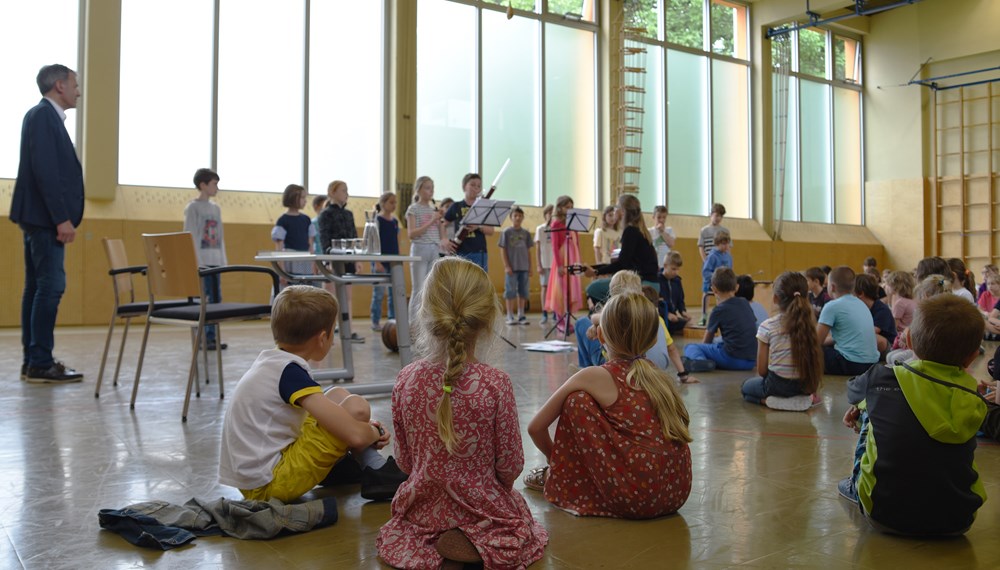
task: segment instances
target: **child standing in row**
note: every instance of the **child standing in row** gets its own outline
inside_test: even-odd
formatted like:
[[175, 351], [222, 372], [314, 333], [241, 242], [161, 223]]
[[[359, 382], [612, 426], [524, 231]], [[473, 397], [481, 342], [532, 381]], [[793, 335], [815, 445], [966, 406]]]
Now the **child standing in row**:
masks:
[[552, 236], [553, 256], [545, 307], [549, 311], [556, 315], [558, 332], [566, 334], [567, 330], [573, 330], [568, 320], [567, 310], [571, 313], [578, 312], [582, 304], [580, 280], [579, 275], [568, 275], [569, 267], [580, 263], [578, 243], [578, 238], [575, 231], [568, 230], [566, 224], [567, 212], [575, 206], [571, 196], [560, 196], [557, 200], [554, 211], [554, 216], [549, 230]]
[[[330, 252], [333, 239], [357, 239], [357, 230], [354, 221], [353, 213], [346, 208], [349, 196], [347, 183], [336, 179], [328, 185], [328, 206], [318, 215], [319, 236], [323, 252]], [[352, 289], [348, 284], [345, 288], [345, 309], [349, 313], [351, 309]], [[356, 265], [352, 262], [344, 263], [344, 271], [348, 274], [356, 274]], [[363, 343], [364, 339], [355, 332], [352, 333], [350, 341], [356, 343]]]
[[324, 289], [300, 285], [286, 287], [274, 300], [270, 324], [277, 347], [263, 351], [237, 385], [224, 418], [219, 471], [220, 483], [238, 488], [245, 498], [255, 500], [277, 499], [287, 503], [295, 500], [325, 480], [335, 465], [342, 461], [356, 461], [361, 472], [361, 496], [373, 500], [388, 500], [407, 476], [399, 470], [392, 458], [385, 459], [376, 451], [388, 445], [389, 437], [377, 421], [371, 420], [369, 402], [338, 386], [325, 393], [311, 376], [308, 361], [322, 361], [334, 343], [333, 332], [339, 310], [337, 299]]
[[[627, 293], [612, 296], [603, 310], [598, 335], [608, 351], [609, 362], [601, 367], [588, 367], [576, 373], [553, 394], [529, 423], [528, 432], [536, 446], [549, 461], [546, 467], [534, 470], [525, 477], [526, 487], [544, 491], [545, 498], [560, 508], [581, 516], [604, 516], [634, 519], [652, 518], [677, 512], [690, 494], [692, 475], [688, 413], [672, 380], [643, 356], [656, 342], [658, 326], [657, 310], [642, 294]], [[549, 426], [559, 420], [554, 442], [549, 434]]]
[[[310, 218], [300, 211], [305, 207], [308, 196], [304, 187], [294, 184], [289, 184], [284, 191], [281, 204], [287, 208], [286, 212], [279, 217], [271, 231], [271, 239], [275, 242], [277, 251], [295, 251], [307, 253], [313, 250], [316, 230]], [[287, 272], [292, 275], [309, 275], [313, 274], [312, 262], [285, 262]], [[282, 278], [281, 283], [283, 287], [288, 283]]]
[[[718, 304], [712, 312], [701, 344], [687, 344], [684, 349], [684, 367], [686, 371], [693, 372], [711, 371], [717, 368], [728, 370], [750, 370], [754, 369], [757, 352], [754, 333], [757, 329], [753, 312], [747, 300], [735, 295], [737, 285], [735, 273], [729, 267], [718, 267], [711, 278], [711, 290], [718, 300]], [[717, 331], [722, 333], [722, 343], [714, 343], [713, 339]]]
[[[399, 231], [399, 222], [394, 216], [397, 206], [397, 196], [391, 192], [386, 192], [381, 195], [375, 207], [375, 219], [378, 225], [380, 244], [380, 254], [385, 255], [399, 255], [398, 235]], [[373, 288], [373, 293], [370, 313], [373, 331], [381, 331], [380, 321], [382, 312], [383, 298], [388, 294], [388, 319], [395, 319], [395, 312], [393, 290], [390, 285], [378, 285]], [[371, 269], [373, 273], [389, 273], [389, 265], [381, 263], [372, 263]]]
[[401, 370], [392, 394], [392, 410], [399, 466], [411, 475], [392, 501], [392, 518], [380, 529], [376, 543], [380, 559], [396, 568], [441, 568], [442, 561], [481, 562], [488, 568], [522, 568], [541, 558], [549, 535], [533, 518], [523, 497], [512, 488], [523, 467], [524, 457], [513, 390], [508, 374], [483, 362], [492, 352], [501, 309], [486, 272], [467, 260], [450, 257], [436, 262], [425, 285], [415, 320], [417, 345], [424, 357]]
[[[713, 248], [704, 260], [702, 272], [703, 281], [702, 314], [701, 324], [704, 325], [707, 320], [708, 312], [708, 293], [711, 292], [711, 284], [713, 275], [716, 269], [724, 267], [732, 270], [733, 264], [732, 257], [729, 252], [730, 246], [730, 237], [728, 231], [722, 230], [715, 234]], [[717, 305], [721, 303], [721, 299], [717, 299]]]
[[441, 224], [443, 212], [434, 206], [434, 182], [429, 176], [419, 176], [414, 183], [414, 192], [415, 200], [405, 211], [407, 231], [411, 243], [410, 256], [419, 257], [419, 261], [410, 263], [411, 281], [410, 315], [415, 314], [417, 301], [424, 283], [434, 263], [438, 260], [442, 245]]
[[667, 255], [672, 251], [676, 241], [676, 237], [672, 227], [666, 226], [666, 222], [668, 211], [666, 206], [659, 205], [653, 208], [653, 214], [654, 226], [648, 230], [653, 240], [653, 245], [657, 253], [657, 264], [662, 267], [666, 260]]
[[[505, 283], [506, 325], [528, 324], [524, 311], [528, 296], [528, 287], [531, 274], [531, 260], [529, 250], [532, 246], [532, 236], [528, 231], [522, 228], [524, 213], [520, 207], [515, 206], [511, 211], [510, 217], [513, 225], [504, 229], [501, 233], [498, 244], [500, 249], [505, 270]], [[517, 306], [517, 316], [515, 320], [513, 311], [515, 302]]]
[[794, 272], [785, 272], [775, 280], [773, 288], [773, 300], [780, 313], [762, 322], [757, 332], [757, 372], [759, 376], [748, 379], [742, 385], [743, 399], [750, 403], [761, 404], [774, 409], [794, 411], [805, 411], [811, 407], [820, 386], [823, 371], [822, 354], [817, 336], [815, 316], [807, 297], [808, 289], [805, 276]]
[[541, 324], [545, 325], [548, 321], [548, 312], [545, 307], [547, 296], [547, 289], [552, 263], [553, 250], [551, 236], [549, 231], [554, 208], [553, 204], [548, 204], [543, 209], [544, 223], [536, 227], [534, 243], [536, 248], [537, 266], [540, 281], [541, 291], [540, 297], [543, 307]]
[[594, 245], [595, 264], [607, 264], [611, 262], [612, 256], [612, 252], [620, 247], [621, 234], [620, 225], [620, 221], [615, 212], [615, 207], [613, 205], [605, 207], [603, 211], [601, 225], [595, 232], [593, 241]]
[[[220, 206], [211, 200], [218, 192], [219, 175], [206, 167], [196, 170], [193, 181], [199, 193], [198, 197], [187, 204], [184, 210], [184, 221], [183, 230], [192, 234], [200, 267], [213, 267], [227, 265]], [[221, 283], [219, 274], [203, 276], [203, 286], [208, 302], [213, 303], [221, 302]], [[226, 344], [217, 342], [218, 325], [206, 326], [205, 337], [208, 350], [223, 350], [227, 348]]]

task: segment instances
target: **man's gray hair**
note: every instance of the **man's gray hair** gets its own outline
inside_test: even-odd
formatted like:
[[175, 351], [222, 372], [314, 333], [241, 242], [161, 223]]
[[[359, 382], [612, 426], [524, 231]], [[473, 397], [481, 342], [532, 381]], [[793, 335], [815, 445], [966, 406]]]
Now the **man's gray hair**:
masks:
[[47, 94], [55, 85], [57, 81], [68, 79], [69, 74], [74, 73], [70, 68], [60, 64], [44, 65], [39, 71], [36, 80], [39, 89], [42, 95]]

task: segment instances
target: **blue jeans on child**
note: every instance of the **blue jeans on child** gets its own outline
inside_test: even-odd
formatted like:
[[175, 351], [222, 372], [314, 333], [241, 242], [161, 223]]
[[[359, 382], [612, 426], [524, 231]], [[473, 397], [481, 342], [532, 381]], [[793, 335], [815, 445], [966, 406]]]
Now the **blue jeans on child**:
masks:
[[[715, 362], [717, 368], [728, 370], [752, 370], [756, 365], [755, 360], [748, 360], [732, 357], [727, 354], [722, 344], [718, 343], [713, 343], [709, 344], [689, 344], [684, 347], [684, 356], [695, 361], [700, 361], [710, 360]], [[696, 362], [693, 370], [688, 370], [697, 372], [705, 370], [699, 370]]]
[[480, 266], [483, 270], [488, 272], [488, 258], [486, 250], [481, 252], [472, 252], [457, 254], [458, 256], [468, 260]]
[[762, 404], [764, 399], [769, 396], [788, 397], [803, 395], [801, 381], [786, 379], [769, 370], [765, 377], [756, 376], [748, 379], [742, 384], [742, 394], [745, 401], [756, 404]]
[[[216, 274], [203, 277], [203, 289], [209, 303], [221, 303], [221, 284], [220, 275]], [[209, 345], [215, 344], [217, 339], [218, 325], [211, 325], [206, 327], [205, 332], [205, 336], [206, 340]]]
[[[370, 315], [373, 325], [378, 325], [381, 319], [383, 298], [388, 290], [388, 312], [387, 314], [389, 319], [395, 319], [395, 315], [393, 293], [391, 286], [376, 285], [373, 288], [372, 302], [370, 308]], [[380, 273], [384, 273], [383, 268], [373, 262], [371, 269], [373, 274]]]
[[592, 320], [588, 317], [581, 317], [575, 322], [574, 327], [578, 348], [578, 365], [582, 368], [592, 366], [601, 366], [605, 361], [602, 352], [602, 346], [599, 340], [587, 338], [586, 331], [592, 327]]

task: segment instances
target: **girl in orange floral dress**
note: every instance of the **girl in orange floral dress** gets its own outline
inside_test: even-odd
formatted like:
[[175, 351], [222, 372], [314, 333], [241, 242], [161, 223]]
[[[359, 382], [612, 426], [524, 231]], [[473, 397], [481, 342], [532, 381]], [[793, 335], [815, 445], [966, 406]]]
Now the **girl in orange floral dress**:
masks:
[[[692, 476], [688, 426], [689, 415], [671, 379], [642, 356], [657, 341], [657, 310], [643, 295], [628, 293], [612, 297], [603, 310], [598, 334], [608, 353], [608, 361], [604, 366], [584, 368], [565, 382], [543, 406], [529, 424], [528, 432], [536, 446], [548, 459], [548, 466], [533, 470], [524, 479], [526, 487], [544, 491], [545, 498], [557, 506], [576, 515], [640, 519], [672, 514], [682, 506], [690, 493]], [[559, 419], [554, 443], [549, 434], [549, 426]]]

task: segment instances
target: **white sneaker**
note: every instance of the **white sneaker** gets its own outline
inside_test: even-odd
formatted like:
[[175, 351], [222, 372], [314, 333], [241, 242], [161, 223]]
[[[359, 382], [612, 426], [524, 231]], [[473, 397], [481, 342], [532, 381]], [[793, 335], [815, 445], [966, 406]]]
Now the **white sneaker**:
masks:
[[512, 316], [507, 316], [506, 320], [505, 321], [506, 325], [515, 325], [517, 324], [517, 320]]
[[765, 398], [764, 402], [767, 407], [777, 410], [792, 411], [807, 411], [812, 405], [812, 397], [809, 395], [799, 395], [791, 397], [780, 397], [772, 396]]

